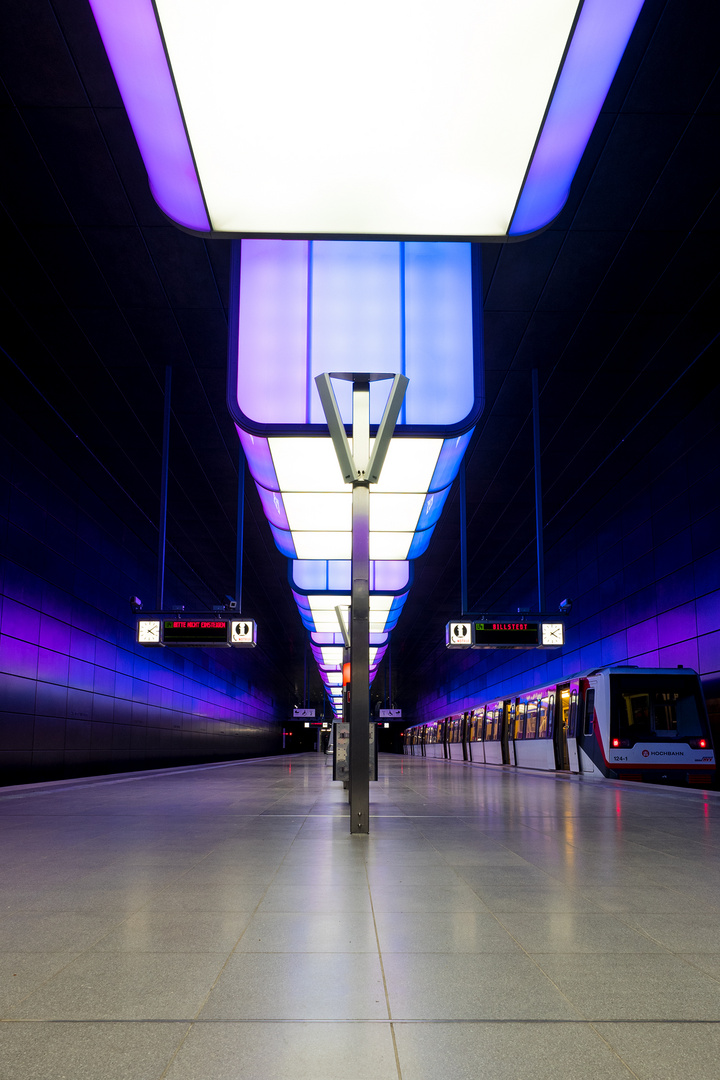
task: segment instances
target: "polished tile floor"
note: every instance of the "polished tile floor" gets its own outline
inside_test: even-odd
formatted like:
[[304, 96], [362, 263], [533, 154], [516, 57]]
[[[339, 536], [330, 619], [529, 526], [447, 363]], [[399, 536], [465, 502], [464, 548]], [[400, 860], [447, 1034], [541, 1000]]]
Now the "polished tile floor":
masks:
[[0, 790], [0, 1077], [4, 1080], [405, 1080], [621, 1080], [716, 1080], [720, 1073], [720, 802], [718, 794], [590, 782], [393, 756], [381, 757], [379, 782], [371, 787], [371, 836], [349, 836], [346, 796], [319, 755], [308, 755]]

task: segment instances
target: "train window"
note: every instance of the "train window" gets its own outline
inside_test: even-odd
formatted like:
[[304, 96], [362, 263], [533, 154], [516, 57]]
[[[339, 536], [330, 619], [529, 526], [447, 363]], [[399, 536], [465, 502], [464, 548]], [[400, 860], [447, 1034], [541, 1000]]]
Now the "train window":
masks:
[[620, 718], [620, 726], [625, 731], [629, 730], [637, 737], [647, 737], [651, 730], [651, 713], [650, 698], [648, 694], [623, 694], [622, 699], [623, 714]]
[[514, 736], [515, 740], [521, 740], [524, 738], [525, 726], [525, 717], [527, 709], [527, 704], [523, 702], [517, 706], [517, 713], [515, 721], [515, 729]]
[[495, 711], [490, 708], [486, 708], [485, 739], [488, 741], [492, 741], [495, 737], [494, 733], [495, 723]]
[[538, 701], [532, 701], [527, 704], [527, 710], [525, 726], [525, 739], [535, 739], [537, 735], [538, 719]]
[[634, 676], [612, 676], [611, 681], [611, 736], [626, 740], [709, 738], [698, 679], [691, 675], [640, 675]]
[[[563, 700], [563, 722], [567, 724], [567, 732], [569, 737], [575, 737], [577, 715], [578, 695], [575, 689], [569, 695], [570, 700], [568, 717], [565, 720], [565, 704]], [[564, 691], [563, 698], [566, 695]]]
[[586, 691], [585, 700], [585, 708], [584, 735], [592, 735], [593, 731], [594, 710], [595, 688], [590, 688]]

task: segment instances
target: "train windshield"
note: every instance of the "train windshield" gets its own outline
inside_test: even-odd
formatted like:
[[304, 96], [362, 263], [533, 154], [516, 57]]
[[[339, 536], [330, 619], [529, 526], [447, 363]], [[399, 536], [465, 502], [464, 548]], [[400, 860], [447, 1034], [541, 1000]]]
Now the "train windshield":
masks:
[[698, 677], [690, 675], [611, 675], [611, 736], [635, 742], [642, 740], [704, 738], [708, 737], [707, 724]]

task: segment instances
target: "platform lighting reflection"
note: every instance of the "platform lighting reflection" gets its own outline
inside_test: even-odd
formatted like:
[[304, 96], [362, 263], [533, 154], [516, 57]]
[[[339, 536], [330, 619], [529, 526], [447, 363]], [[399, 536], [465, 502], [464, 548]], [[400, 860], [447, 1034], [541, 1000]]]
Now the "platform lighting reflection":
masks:
[[356, 8], [311, 0], [299, 6], [286, 0], [271, 5], [217, 0], [89, 0], [159, 204], [174, 221], [200, 233], [256, 235], [365, 235], [490, 238], [525, 233], [544, 227], [564, 204], [572, 179], [642, 5], [642, 0], [509, 0], [501, 4], [467, 0], [447, 0], [431, 17], [406, 0], [367, 0], [359, 19]]

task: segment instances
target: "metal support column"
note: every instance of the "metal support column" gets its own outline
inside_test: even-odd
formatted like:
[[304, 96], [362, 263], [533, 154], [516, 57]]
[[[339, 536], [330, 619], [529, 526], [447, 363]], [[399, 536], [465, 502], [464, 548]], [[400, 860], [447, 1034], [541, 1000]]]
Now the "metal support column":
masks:
[[236, 567], [234, 599], [236, 603], [238, 616], [242, 611], [243, 561], [244, 527], [245, 477], [246, 458], [242, 446], [240, 446], [238, 456], [238, 479], [237, 512], [236, 553]]
[[369, 728], [370, 706], [369, 672], [369, 486], [367, 479], [367, 469], [369, 458], [369, 382], [356, 381], [353, 385], [353, 457], [358, 476], [352, 486], [352, 567], [350, 639], [351, 645], [350, 758], [350, 797], [351, 833], [367, 834], [369, 830]]
[[460, 523], [460, 550], [461, 572], [461, 616], [465, 616], [467, 609], [467, 519], [466, 496], [466, 476], [465, 459], [460, 463], [459, 474]]
[[156, 609], [162, 612], [164, 605], [164, 590], [167, 510], [168, 494], [169, 450], [169, 439], [171, 412], [171, 393], [172, 371], [171, 365], [167, 365], [165, 371], [164, 412], [162, 456], [161, 489], [159, 523], [158, 558], [156, 589]]
[[532, 397], [534, 460], [535, 501], [537, 559], [538, 601], [538, 611], [545, 612], [544, 550], [543, 516], [542, 509], [542, 492], [540, 450], [539, 408], [538, 373], [537, 369], [532, 369]]
[[[350, 630], [351, 673], [349, 721], [350, 725], [350, 763], [349, 768], [350, 834], [367, 834], [369, 830], [369, 743], [370, 733], [369, 642], [369, 484], [378, 481], [409, 380], [403, 375], [382, 374], [334, 373], [332, 377], [353, 383], [353, 449], [352, 454], [328, 373], [322, 373], [315, 380], [344, 481], [352, 485], [351, 617]], [[394, 379], [390, 394], [370, 455], [370, 382]], [[347, 637], [340, 614], [336, 609], [346, 643]]]

